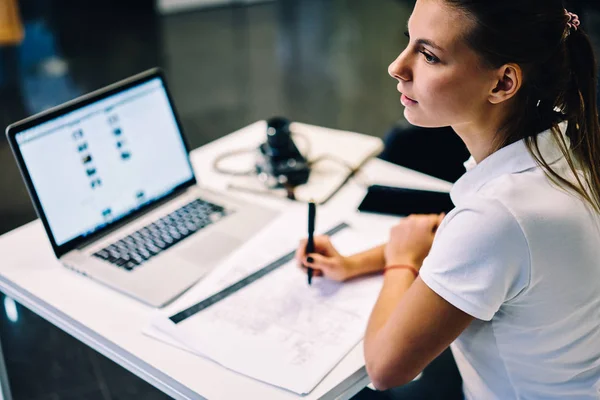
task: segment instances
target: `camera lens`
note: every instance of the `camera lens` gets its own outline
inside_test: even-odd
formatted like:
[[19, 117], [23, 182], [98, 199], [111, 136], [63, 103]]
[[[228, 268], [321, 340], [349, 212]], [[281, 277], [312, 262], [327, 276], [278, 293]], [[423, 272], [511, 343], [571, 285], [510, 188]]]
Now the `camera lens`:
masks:
[[267, 120], [267, 141], [270, 147], [279, 149], [287, 147], [290, 139], [290, 121], [285, 118], [281, 117], [275, 117]]

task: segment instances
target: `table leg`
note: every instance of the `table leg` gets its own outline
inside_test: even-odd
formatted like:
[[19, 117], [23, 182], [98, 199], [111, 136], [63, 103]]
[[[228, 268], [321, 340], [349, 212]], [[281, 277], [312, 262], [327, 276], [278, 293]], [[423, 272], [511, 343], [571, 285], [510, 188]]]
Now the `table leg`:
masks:
[[0, 400], [12, 400], [12, 395], [11, 395], [6, 365], [4, 359], [1, 342], [0, 343]]

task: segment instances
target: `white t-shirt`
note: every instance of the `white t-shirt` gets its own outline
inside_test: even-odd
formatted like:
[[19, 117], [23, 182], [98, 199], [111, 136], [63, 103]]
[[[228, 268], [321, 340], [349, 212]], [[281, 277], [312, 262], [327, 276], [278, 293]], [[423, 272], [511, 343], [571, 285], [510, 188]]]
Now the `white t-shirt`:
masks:
[[[600, 399], [600, 217], [579, 198], [553, 186], [527, 150], [522, 140], [496, 152], [477, 165], [472, 161], [465, 163], [469, 171], [452, 187], [451, 196], [456, 208], [448, 214], [439, 229], [429, 255], [425, 260], [420, 273], [422, 280], [435, 292], [456, 307], [476, 318], [451, 346], [464, 382], [463, 387], [466, 399]], [[553, 168], [568, 176], [566, 163], [548, 131], [538, 135], [542, 154]], [[567, 123], [561, 123], [563, 133]]]

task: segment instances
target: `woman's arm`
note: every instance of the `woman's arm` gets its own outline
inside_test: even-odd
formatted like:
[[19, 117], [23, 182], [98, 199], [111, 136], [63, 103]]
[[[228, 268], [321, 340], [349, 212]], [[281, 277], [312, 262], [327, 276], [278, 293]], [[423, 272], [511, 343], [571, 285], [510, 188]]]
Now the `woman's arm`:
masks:
[[[434, 292], [419, 278], [415, 279], [414, 272], [407, 269], [389, 269], [385, 274], [383, 286], [368, 323], [364, 344], [367, 371], [376, 388], [385, 389], [401, 385], [410, 381], [417, 375], [457, 337], [471, 323], [473, 317], [456, 308]], [[409, 265], [418, 270], [429, 252], [437, 229], [445, 215], [430, 215], [428, 216], [410, 216], [402, 220], [391, 230], [389, 242], [383, 252], [388, 265]]]
[[411, 271], [399, 269], [386, 272], [383, 286], [368, 323], [364, 341], [364, 352], [367, 370], [370, 378], [376, 388], [382, 390], [402, 385], [411, 381], [436, 357], [451, 344], [472, 321], [473, 317], [456, 308], [431, 290], [419, 277], [416, 281]]
[[385, 258], [384, 256], [385, 244], [384, 244], [356, 254], [346, 257], [347, 266], [349, 273], [349, 278], [380, 272], [382, 271], [385, 265]]

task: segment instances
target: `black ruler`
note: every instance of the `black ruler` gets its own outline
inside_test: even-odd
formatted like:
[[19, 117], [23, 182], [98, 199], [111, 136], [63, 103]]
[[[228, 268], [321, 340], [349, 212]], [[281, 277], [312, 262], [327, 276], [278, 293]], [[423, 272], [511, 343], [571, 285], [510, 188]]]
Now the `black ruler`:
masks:
[[[168, 318], [175, 324], [179, 323], [203, 310], [235, 293], [241, 289], [283, 266], [294, 258], [295, 254], [294, 250], [266, 266], [228, 287], [200, 302]], [[347, 223], [342, 223], [324, 233], [331, 236], [339, 232], [344, 229], [349, 227]]]

